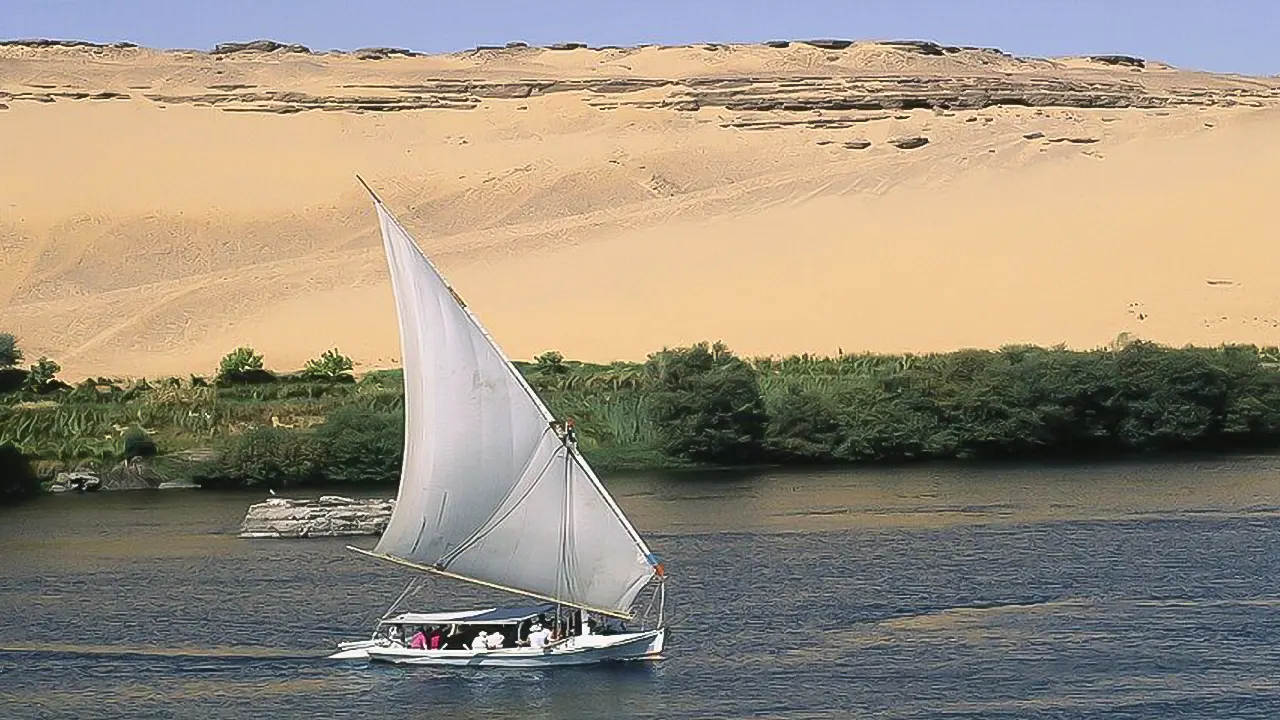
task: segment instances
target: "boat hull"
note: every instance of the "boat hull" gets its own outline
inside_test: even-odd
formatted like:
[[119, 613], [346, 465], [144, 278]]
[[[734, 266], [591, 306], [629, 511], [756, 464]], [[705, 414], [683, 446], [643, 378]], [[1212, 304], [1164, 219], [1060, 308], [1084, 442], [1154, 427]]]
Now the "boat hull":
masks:
[[379, 643], [374, 640], [365, 640], [340, 643], [338, 651], [326, 657], [327, 659], [338, 660], [368, 660], [368, 649], [378, 647]]
[[522, 647], [491, 650], [418, 650], [396, 646], [381, 646], [371, 641], [341, 644], [338, 652], [329, 659], [367, 659], [372, 662], [408, 665], [428, 665], [482, 667], [507, 667], [522, 668], [582, 665], [610, 662], [650, 660], [660, 659], [666, 641], [666, 629], [658, 629], [649, 631], [611, 635], [576, 637], [550, 648], [538, 649]]

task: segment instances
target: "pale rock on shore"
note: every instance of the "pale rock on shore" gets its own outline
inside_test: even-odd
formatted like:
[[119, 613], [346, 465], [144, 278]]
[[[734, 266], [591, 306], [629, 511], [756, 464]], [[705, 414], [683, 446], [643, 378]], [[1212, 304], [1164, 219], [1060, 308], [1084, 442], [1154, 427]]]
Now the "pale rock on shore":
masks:
[[300, 538], [368, 535], [381, 535], [388, 523], [395, 504], [393, 499], [355, 499], [337, 496], [322, 496], [316, 500], [273, 498], [250, 506], [238, 535], [243, 538]]

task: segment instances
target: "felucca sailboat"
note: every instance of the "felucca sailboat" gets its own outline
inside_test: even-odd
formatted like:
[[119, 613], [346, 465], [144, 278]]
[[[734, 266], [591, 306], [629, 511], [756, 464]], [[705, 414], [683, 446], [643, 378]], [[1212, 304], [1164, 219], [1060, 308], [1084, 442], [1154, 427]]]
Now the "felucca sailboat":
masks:
[[[359, 178], [372, 197], [379, 221], [398, 312], [405, 390], [405, 433], [403, 466], [396, 507], [375, 549], [348, 549], [416, 572], [408, 587], [378, 622], [372, 638], [340, 644], [334, 659], [364, 659], [396, 663], [530, 667], [659, 658], [667, 638], [663, 618], [666, 579], [661, 565], [577, 449], [573, 424], [559, 422], [377, 195]], [[429, 574], [473, 583], [539, 601], [532, 605], [435, 612], [398, 612], [398, 607]], [[634, 610], [643, 594], [648, 596], [647, 608], [639, 615]]]

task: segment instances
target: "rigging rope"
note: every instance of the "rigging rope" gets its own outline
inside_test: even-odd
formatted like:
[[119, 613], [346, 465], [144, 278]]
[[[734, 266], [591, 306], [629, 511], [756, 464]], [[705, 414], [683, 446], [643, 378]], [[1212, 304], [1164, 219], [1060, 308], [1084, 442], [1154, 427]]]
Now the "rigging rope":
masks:
[[412, 578], [405, 589], [396, 599], [380, 618], [383, 619], [389, 617], [395, 610], [410, 594], [414, 593], [421, 588], [423, 582], [423, 578]]

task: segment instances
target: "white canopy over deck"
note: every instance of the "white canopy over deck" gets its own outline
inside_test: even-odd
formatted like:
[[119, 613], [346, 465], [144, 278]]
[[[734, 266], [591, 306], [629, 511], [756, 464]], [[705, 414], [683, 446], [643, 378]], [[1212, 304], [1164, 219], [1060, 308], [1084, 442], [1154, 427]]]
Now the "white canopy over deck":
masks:
[[508, 608], [491, 608], [476, 610], [430, 613], [405, 612], [379, 621], [379, 625], [427, 625], [450, 624], [516, 624], [536, 617], [541, 614], [553, 614], [556, 608], [554, 604]]

